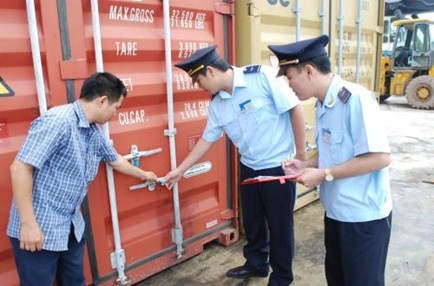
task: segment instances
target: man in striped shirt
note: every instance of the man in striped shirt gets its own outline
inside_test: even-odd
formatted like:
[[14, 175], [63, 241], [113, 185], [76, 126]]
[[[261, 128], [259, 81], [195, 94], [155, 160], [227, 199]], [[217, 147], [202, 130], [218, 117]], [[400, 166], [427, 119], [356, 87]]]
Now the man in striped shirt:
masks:
[[152, 172], [148, 172], [134, 166], [116, 152], [108, 140], [104, 136], [98, 124], [104, 124], [114, 117], [127, 94], [126, 89], [122, 81], [110, 73], [95, 73], [84, 81], [79, 100], [71, 104], [54, 107], [32, 122], [28, 135], [10, 168], [12, 184], [13, 198], [7, 233], [11, 241], [21, 285], [51, 286], [55, 280], [60, 285], [85, 285], [83, 261], [85, 239], [83, 237], [85, 225], [80, 209], [81, 204], [87, 192], [87, 188], [95, 177], [101, 160], [106, 162], [117, 171], [144, 180], [157, 180], [157, 176]]

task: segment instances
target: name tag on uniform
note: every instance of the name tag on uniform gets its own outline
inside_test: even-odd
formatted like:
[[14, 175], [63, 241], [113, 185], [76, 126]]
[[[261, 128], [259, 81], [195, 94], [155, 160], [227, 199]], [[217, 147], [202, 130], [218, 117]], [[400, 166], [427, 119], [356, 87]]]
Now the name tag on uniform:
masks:
[[239, 104], [240, 110], [243, 112], [249, 111], [254, 109], [254, 105], [252, 101], [251, 100], [250, 98], [249, 100], [242, 102], [244, 103]]
[[322, 129], [322, 137], [323, 141], [330, 144], [332, 141], [332, 136], [330, 130], [326, 129]]

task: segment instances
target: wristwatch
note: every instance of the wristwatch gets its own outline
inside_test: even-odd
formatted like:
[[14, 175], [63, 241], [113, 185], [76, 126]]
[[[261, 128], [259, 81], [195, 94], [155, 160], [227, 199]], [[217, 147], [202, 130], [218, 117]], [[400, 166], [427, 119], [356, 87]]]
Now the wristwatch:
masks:
[[331, 170], [328, 168], [326, 168], [324, 172], [325, 172], [325, 180], [328, 182], [330, 182], [334, 180], [334, 178], [332, 174], [331, 175]]

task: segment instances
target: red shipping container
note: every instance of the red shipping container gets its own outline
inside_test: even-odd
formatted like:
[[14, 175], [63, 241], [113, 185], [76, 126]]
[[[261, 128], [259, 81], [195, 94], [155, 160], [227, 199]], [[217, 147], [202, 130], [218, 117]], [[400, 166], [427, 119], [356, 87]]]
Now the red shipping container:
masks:
[[[163, 176], [175, 162], [181, 162], [200, 137], [206, 122], [210, 95], [192, 84], [190, 78], [181, 70], [172, 66], [200, 48], [217, 43], [220, 54], [233, 64], [233, 3], [214, 1], [177, 0], [171, 1], [144, 0], [128, 1], [95, 1], [98, 11], [91, 4], [91, 0], [73, 1], [35, 0], [36, 19], [34, 23], [28, 21], [27, 14], [29, 10], [24, 0], [16, 1], [3, 1], [0, 5], [0, 54], [2, 59], [0, 65], [0, 202], [0, 280], [3, 285], [18, 285], [18, 279], [6, 229], [12, 195], [9, 168], [28, 131], [30, 122], [40, 114], [36, 85], [46, 90], [38, 97], [47, 103], [48, 108], [73, 101], [77, 98], [84, 78], [101, 69], [114, 73], [122, 79], [128, 88], [128, 95], [116, 118], [108, 123], [109, 136], [118, 152], [130, 158], [142, 168]], [[138, 282], [155, 273], [200, 253], [206, 243], [216, 240], [227, 246], [238, 239], [237, 208], [237, 154], [226, 139], [222, 138], [205, 157], [188, 171], [174, 191], [158, 186], [144, 187], [135, 179], [114, 172], [113, 179], [102, 163], [98, 175], [90, 188], [88, 196], [83, 205], [83, 212], [87, 221], [86, 239], [87, 243], [86, 270], [88, 284], [111, 284], [116, 280], [122, 284]], [[35, 76], [29, 32], [31, 28], [36, 28], [43, 81]], [[99, 17], [99, 22], [93, 22], [92, 9]], [[168, 59], [165, 52], [169, 42], [171, 47]], [[101, 52], [95, 51], [95, 43], [101, 44]], [[102, 38], [96, 37], [99, 29]], [[169, 71], [165, 65], [171, 62]], [[169, 27], [164, 28], [165, 20]]]

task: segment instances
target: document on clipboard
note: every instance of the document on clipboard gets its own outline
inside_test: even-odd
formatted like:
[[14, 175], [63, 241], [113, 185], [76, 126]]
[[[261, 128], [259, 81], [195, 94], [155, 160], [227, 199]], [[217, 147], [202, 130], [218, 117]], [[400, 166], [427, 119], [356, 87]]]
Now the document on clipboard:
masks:
[[282, 184], [283, 184], [287, 181], [294, 181], [301, 175], [299, 174], [289, 174], [291, 175], [277, 176], [258, 176], [253, 178], [249, 178], [242, 181], [241, 180], [241, 185], [243, 185], [255, 183], [261, 183], [273, 181], [278, 181]]

